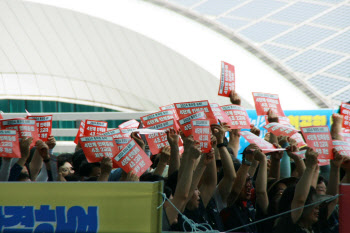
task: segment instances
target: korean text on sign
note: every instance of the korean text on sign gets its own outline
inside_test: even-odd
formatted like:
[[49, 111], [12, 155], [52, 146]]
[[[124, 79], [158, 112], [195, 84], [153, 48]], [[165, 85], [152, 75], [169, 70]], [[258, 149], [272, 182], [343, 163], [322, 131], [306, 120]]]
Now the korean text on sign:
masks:
[[232, 90], [235, 90], [235, 70], [234, 66], [228, 63], [222, 61], [221, 64], [221, 68], [220, 83], [218, 93], [219, 96], [222, 96], [229, 97]]
[[140, 124], [137, 120], [133, 119], [128, 121], [127, 121], [119, 125], [118, 128], [123, 129], [138, 128]]
[[319, 126], [323, 126], [327, 125], [327, 116], [325, 115], [317, 115], [313, 116], [311, 115], [300, 115], [302, 116], [294, 115], [289, 115], [288, 118], [290, 122], [290, 124], [299, 130], [300, 128], [300, 127]]
[[228, 115], [226, 114], [218, 104], [214, 103], [210, 103], [211, 108], [217, 121], [219, 121], [219, 120], [223, 123], [225, 122], [231, 129], [232, 127], [232, 122]]
[[131, 171], [137, 175], [138, 177], [142, 175], [151, 165], [152, 163], [151, 161], [146, 154], [136, 142], [132, 139], [124, 148], [114, 159], [121, 168], [127, 173]]
[[41, 205], [39, 209], [34, 206], [0, 206], [0, 232], [71, 232], [69, 233], [83, 232], [98, 233], [99, 224], [98, 217], [99, 219], [98, 206], [89, 206], [85, 208], [81, 206], [73, 206], [69, 207], [63, 206], [57, 206], [52, 210], [50, 205]]
[[267, 131], [272, 133], [277, 136], [286, 136], [290, 137], [295, 134], [298, 133], [298, 130], [295, 129], [278, 123], [273, 123], [275, 122], [265, 125], [264, 127]]
[[33, 139], [31, 146], [32, 147], [34, 146], [37, 140], [39, 140], [38, 132], [35, 120], [23, 119], [10, 119], [8, 120], [2, 120], [1, 123], [1, 128], [4, 129], [12, 129], [17, 130], [20, 139], [24, 137], [32, 137]]
[[250, 129], [250, 122], [249, 117], [245, 108], [238, 105], [224, 105], [226, 106], [221, 106], [221, 108], [228, 116], [231, 120], [231, 128], [234, 129]]
[[297, 134], [292, 135], [290, 138], [295, 140], [297, 144], [297, 148], [298, 146], [299, 148], [307, 145], [304, 140], [301, 134], [299, 133], [295, 133]]
[[113, 129], [99, 135], [100, 136], [111, 136], [115, 139], [125, 137], [125, 134], [124, 136], [120, 129], [116, 128], [118, 129]]
[[[174, 114], [172, 110], [163, 110], [165, 111], [161, 111], [157, 112], [144, 116], [140, 118], [145, 128], [147, 128], [154, 125], [159, 124], [172, 119], [175, 119]], [[176, 130], [178, 130], [179, 129], [175, 121]]]
[[338, 153], [339, 151], [339, 154], [343, 156], [348, 156], [349, 158], [350, 154], [350, 143], [348, 142], [337, 140], [333, 140], [333, 147]]
[[270, 109], [275, 112], [278, 116], [285, 116], [285, 115], [281, 107], [279, 97], [277, 94], [270, 94], [253, 92], [253, 96], [255, 104], [256, 111], [258, 116], [261, 115], [267, 115], [268, 110]]
[[0, 130], [0, 157], [15, 158], [21, 158], [18, 136], [16, 130]]
[[190, 130], [192, 129], [191, 120], [200, 119], [206, 119], [206, 113], [205, 115], [204, 111], [199, 111], [201, 112], [198, 112], [185, 118], [180, 119], [179, 122], [180, 127], [182, 131], [186, 137], [190, 136], [192, 131]]
[[238, 133], [243, 137], [251, 144], [256, 144], [264, 153], [273, 152], [271, 151], [285, 150], [283, 149], [275, 148], [272, 144], [259, 137], [252, 133], [248, 131], [242, 131]]
[[52, 126], [52, 115], [42, 116], [37, 116], [29, 115], [28, 114], [27, 119], [32, 119], [36, 120], [36, 122], [38, 130], [39, 137], [42, 141], [46, 142], [47, 141], [49, 136], [51, 136]]
[[98, 135], [107, 131], [107, 129], [108, 123], [104, 121], [86, 120], [84, 132], [84, 136], [94, 136]]
[[101, 161], [104, 157], [108, 157], [112, 159], [119, 151], [117, 146], [113, 138], [114, 137], [106, 136], [96, 136], [92, 137], [81, 137], [80, 140], [81, 146], [87, 159], [89, 163], [92, 163]]
[[85, 122], [83, 119], [80, 123], [80, 125], [76, 136], [74, 142], [76, 144], [78, 144], [80, 137], [84, 136]]
[[318, 158], [321, 159], [333, 159], [332, 146], [332, 141], [331, 136], [329, 130], [327, 126], [323, 126], [317, 127], [318, 126], [313, 126], [311, 127], [302, 127], [301, 130], [304, 138], [305, 138], [307, 145], [311, 147], [319, 154]]
[[[146, 135], [146, 139], [150, 150], [153, 155], [160, 153], [163, 147], [168, 146], [169, 146], [166, 133], [165, 132], [162, 132], [158, 133], [150, 134]], [[147, 129], [150, 129], [165, 130], [172, 129], [176, 130], [175, 127], [175, 123], [173, 118], [172, 120], [166, 121], [166, 122], [155, 125], [152, 126]], [[179, 140], [179, 146], [182, 146], [182, 142], [183, 141]]]
[[196, 140], [200, 142], [200, 147], [202, 152], [205, 153], [209, 153], [212, 147], [211, 146], [211, 138], [210, 121], [208, 120], [193, 120], [191, 121], [192, 129], [192, 133], [194, 140]]
[[349, 142], [350, 142], [350, 133], [340, 133], [340, 134], [343, 138], [344, 141]]
[[216, 124], [217, 122], [213, 112], [208, 101], [206, 100], [202, 101], [190, 102], [176, 103], [174, 104], [176, 109], [177, 114], [180, 120], [181, 119], [182, 119], [201, 111], [204, 111], [206, 115], [207, 119], [209, 119], [211, 123], [212, 124]]
[[350, 129], [350, 104], [342, 103], [341, 106], [340, 112], [342, 116], [343, 114], [343, 123], [342, 127], [345, 128]]
[[171, 104], [169, 105], [164, 106], [158, 108], [163, 111], [165, 110], [169, 110], [173, 111], [175, 119], [178, 120], [179, 118], [176, 111], [174, 104]]

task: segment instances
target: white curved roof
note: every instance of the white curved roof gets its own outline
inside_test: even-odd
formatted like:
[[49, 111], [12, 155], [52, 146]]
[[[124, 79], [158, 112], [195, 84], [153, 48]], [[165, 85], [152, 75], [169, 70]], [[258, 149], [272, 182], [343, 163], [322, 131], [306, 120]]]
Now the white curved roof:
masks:
[[291, 81], [301, 87], [304, 92], [316, 101], [323, 107], [350, 100], [350, 43], [350, 4], [348, 0], [296, 0], [292, 1], [286, 0], [202, 0], [147, 0], [166, 7], [196, 20], [204, 22], [209, 26], [218, 25], [217, 29], [227, 36], [238, 40], [252, 52], [259, 52], [262, 60], [284, 74]]
[[0, 0], [0, 99], [7, 99], [13, 98], [24, 99], [52, 100], [106, 107], [124, 110], [155, 110], [160, 106], [175, 102], [207, 99], [211, 102], [228, 103], [228, 99], [217, 96], [218, 82], [217, 78], [184, 57], [164, 46], [135, 32], [100, 19], [72, 11], [30, 2], [24, 2], [17, 0]]

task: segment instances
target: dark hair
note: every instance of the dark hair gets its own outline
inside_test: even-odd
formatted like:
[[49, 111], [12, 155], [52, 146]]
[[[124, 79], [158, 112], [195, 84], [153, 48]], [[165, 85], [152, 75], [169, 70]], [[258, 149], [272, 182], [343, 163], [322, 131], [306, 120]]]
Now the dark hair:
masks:
[[[284, 191], [278, 205], [278, 212], [280, 213], [285, 212], [291, 210], [291, 204], [293, 200], [295, 192], [296, 186], [294, 185], [287, 187]], [[304, 205], [307, 205], [311, 203], [312, 201], [313, 196], [316, 195], [316, 191], [314, 187], [311, 186], [306, 200]]]
[[140, 180], [141, 182], [144, 181], [144, 182], [148, 181], [152, 182], [157, 181], [161, 181], [163, 180], [164, 182], [164, 177], [160, 176], [161, 175], [156, 175], [152, 173], [148, 172], [149, 173], [145, 173], [140, 176]]
[[73, 154], [69, 153], [62, 153], [64, 154], [59, 154], [61, 155], [57, 156], [57, 168], [58, 168], [62, 166], [67, 162], [71, 164], [72, 164], [72, 160]]
[[27, 173], [25, 173], [21, 172], [18, 176], [16, 181], [23, 181], [31, 178], [30, 177]]
[[98, 163], [88, 163], [87, 161], [83, 161], [85, 162], [82, 162], [79, 168], [79, 176], [90, 177], [93, 170], [93, 168], [98, 167], [100, 167], [100, 163], [96, 162]]
[[80, 167], [83, 162], [87, 162], [85, 155], [82, 149], [81, 149], [77, 151], [73, 154], [72, 159], [72, 163], [74, 171], [78, 174], [81, 172], [79, 171]]
[[321, 184], [323, 181], [327, 187], [328, 186], [328, 182], [323, 176], [319, 175], [318, 179], [317, 184]]

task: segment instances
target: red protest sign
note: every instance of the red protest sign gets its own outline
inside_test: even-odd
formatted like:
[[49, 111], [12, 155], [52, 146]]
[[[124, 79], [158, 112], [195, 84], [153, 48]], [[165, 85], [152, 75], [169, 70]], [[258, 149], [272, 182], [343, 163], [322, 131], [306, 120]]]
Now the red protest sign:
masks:
[[[294, 128], [291, 124], [289, 118], [287, 117], [278, 116], [279, 123], [278, 121], [278, 123], [286, 126]], [[268, 116], [266, 114], [265, 119], [266, 125], [270, 123], [268, 120]]]
[[16, 130], [0, 130], [0, 157], [15, 158], [21, 158], [21, 154], [19, 145], [19, 141], [18, 137], [17, 132]]
[[[162, 132], [144, 135], [149, 146], [149, 148], [152, 154], [155, 155], [161, 152], [162, 148], [169, 145], [165, 131], [169, 129], [174, 129], [175, 131], [175, 120], [173, 119], [166, 122], [155, 125], [152, 126], [147, 129], [151, 129], [162, 130], [165, 132]], [[182, 142], [183, 141], [179, 140], [179, 147], [183, 146]]]
[[343, 115], [343, 123], [342, 127], [345, 128], [350, 129], [350, 104], [342, 103], [341, 106], [340, 110], [340, 114]]
[[304, 140], [301, 134], [299, 133], [292, 135], [290, 138], [295, 140], [297, 144], [297, 148], [298, 146], [299, 148], [307, 145]]
[[339, 233], [349, 233], [350, 231], [350, 220], [349, 222], [350, 216], [349, 208], [350, 206], [350, 185], [348, 184], [340, 184], [339, 188], [339, 192], [341, 195], [339, 198]]
[[88, 120], [85, 121], [84, 136], [94, 136], [98, 135], [107, 131], [107, 129], [108, 123], [104, 121]]
[[250, 129], [250, 122], [249, 117], [245, 108], [238, 105], [234, 105], [233, 104], [229, 105], [221, 106], [221, 108], [228, 116], [231, 120], [231, 128], [234, 129]]
[[108, 123], [104, 121], [88, 120], [83, 121], [83, 119], [80, 124], [80, 126], [75, 139], [73, 143], [77, 144], [81, 136], [94, 136], [99, 135], [107, 131], [107, 129]]
[[[144, 116], [140, 118], [145, 128], [147, 128], [151, 126], [165, 122], [175, 118], [172, 110], [163, 110], [165, 111], [161, 111], [157, 112]], [[175, 120], [175, 122], [176, 130], [180, 129]]]
[[193, 120], [191, 121], [192, 129], [192, 133], [194, 140], [196, 140], [200, 142], [200, 147], [202, 152], [205, 153], [209, 153], [212, 147], [211, 144], [211, 138], [210, 121], [208, 120]]
[[123, 123], [118, 126], [119, 129], [127, 129], [134, 128], [138, 128], [140, 124], [137, 120], [133, 119], [128, 121], [127, 121]]
[[169, 110], [173, 111], [175, 119], [178, 120], [179, 118], [176, 111], [174, 104], [171, 104], [169, 105], [164, 106], [158, 108], [163, 111], [165, 110]]
[[121, 131], [120, 129], [116, 128], [117, 129], [113, 129], [99, 135], [100, 136], [112, 136], [114, 139], [119, 138], [125, 137], [125, 136]]
[[350, 133], [339, 133], [343, 138], [344, 141], [349, 142], [350, 142]]
[[222, 109], [218, 104], [214, 103], [210, 103], [211, 108], [217, 121], [225, 122], [231, 129], [232, 127], [232, 122], [230, 118]]
[[332, 146], [332, 141], [331, 136], [329, 130], [327, 126], [313, 126], [309, 127], [301, 127], [301, 131], [305, 140], [306, 140], [307, 145], [311, 147], [319, 154], [318, 158], [321, 159], [333, 159]]
[[206, 119], [206, 114], [203, 112], [205, 111], [201, 111], [187, 117], [178, 120], [182, 132], [183, 132], [186, 137], [190, 136], [192, 131], [191, 132], [192, 127], [191, 124], [191, 120], [198, 119]]
[[267, 153], [275, 151], [286, 150], [282, 148], [277, 148], [275, 147], [270, 143], [252, 133], [248, 131], [242, 131], [238, 133], [243, 137], [251, 144], [255, 144], [265, 153]]
[[201, 111], [204, 111], [207, 118], [208, 119], [210, 120], [211, 124], [215, 124], [218, 122], [217, 121], [212, 110], [208, 101], [206, 100], [202, 101], [188, 102], [179, 103], [174, 103], [176, 110], [179, 119], [182, 119]]
[[267, 115], [268, 110], [270, 109], [275, 112], [278, 116], [285, 116], [285, 115], [281, 107], [279, 97], [277, 94], [272, 94], [262, 93], [252, 92], [255, 104], [256, 111], [258, 116], [261, 115]]
[[85, 122], [86, 121], [82, 120], [79, 127], [77, 134], [74, 141], [75, 144], [78, 144], [80, 137], [84, 136]]
[[[302, 150], [300, 151], [294, 152], [292, 153], [298, 156], [303, 159], [305, 159], [306, 150]], [[329, 164], [329, 160], [325, 159], [318, 159], [318, 165], [320, 166], [324, 166]]]
[[350, 154], [350, 143], [343, 141], [337, 140], [333, 140], [333, 147], [338, 153], [339, 151], [339, 154], [343, 156], [348, 156], [349, 158]]
[[124, 149], [117, 154], [114, 158], [118, 165], [120, 167], [127, 173], [131, 171], [137, 175], [138, 177], [142, 175], [151, 165], [152, 163], [150, 159], [149, 159], [147, 155], [136, 142], [132, 139], [124, 148]]
[[80, 143], [85, 155], [88, 162], [91, 163], [97, 162], [101, 161], [104, 157], [108, 157], [112, 159], [119, 151], [117, 146], [112, 136], [93, 136], [91, 137], [81, 137], [80, 139]]
[[37, 140], [39, 140], [38, 132], [35, 120], [25, 119], [10, 119], [6, 120], [2, 120], [1, 123], [1, 128], [4, 129], [12, 129], [17, 130], [19, 137], [19, 139], [25, 137], [32, 137], [33, 139], [31, 146], [32, 147], [34, 146]]
[[223, 61], [221, 63], [221, 68], [220, 83], [218, 93], [219, 96], [223, 96], [228, 97], [230, 96], [230, 92], [235, 89], [235, 70], [234, 66], [230, 64]]
[[117, 145], [119, 152], [132, 140], [130, 137], [123, 137], [121, 138], [115, 138], [115, 141]]
[[267, 131], [272, 133], [277, 136], [286, 136], [290, 137], [295, 134], [298, 133], [298, 130], [295, 129], [278, 123], [272, 122], [274, 123], [270, 123], [264, 126], [263, 126]]
[[27, 115], [27, 119], [32, 119], [36, 120], [36, 124], [38, 129], [38, 134], [40, 139], [45, 142], [47, 141], [49, 136], [51, 136], [52, 126], [52, 115], [40, 116]]

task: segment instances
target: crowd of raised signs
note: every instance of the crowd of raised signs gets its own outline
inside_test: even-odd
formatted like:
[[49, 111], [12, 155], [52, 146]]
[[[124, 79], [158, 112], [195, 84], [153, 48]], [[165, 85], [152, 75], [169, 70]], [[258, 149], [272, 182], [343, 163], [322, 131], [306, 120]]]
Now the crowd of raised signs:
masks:
[[[205, 100], [190, 102], [176, 103], [160, 107], [160, 111], [141, 117], [139, 121], [134, 119], [123, 123], [116, 129], [108, 130], [108, 122], [92, 120], [82, 120], [75, 140], [76, 150], [71, 152], [53, 156], [56, 140], [51, 134], [52, 116], [36, 116], [28, 114], [27, 118], [2, 119], [0, 133], [1, 181], [60, 181], [64, 182], [99, 181], [122, 182], [164, 181], [164, 192], [167, 198], [163, 206], [163, 230], [172, 231], [190, 231], [194, 229], [212, 229], [220, 231], [241, 232], [339, 232], [339, 183], [350, 183], [350, 145], [347, 141], [349, 127], [350, 104], [342, 103], [340, 112], [334, 114], [331, 129], [326, 126], [301, 127], [300, 131], [291, 126], [281, 107], [278, 95], [253, 92], [257, 115], [266, 115], [267, 135], [260, 135], [260, 130], [250, 124], [249, 118], [239, 96], [234, 90], [234, 67], [222, 61], [222, 73], [220, 81], [219, 95], [228, 97], [228, 105], [220, 106]], [[251, 144], [243, 150], [242, 160], [237, 160], [241, 136]]]

